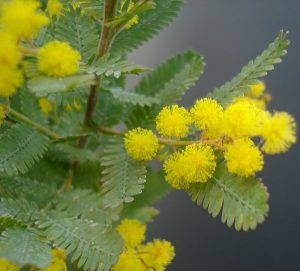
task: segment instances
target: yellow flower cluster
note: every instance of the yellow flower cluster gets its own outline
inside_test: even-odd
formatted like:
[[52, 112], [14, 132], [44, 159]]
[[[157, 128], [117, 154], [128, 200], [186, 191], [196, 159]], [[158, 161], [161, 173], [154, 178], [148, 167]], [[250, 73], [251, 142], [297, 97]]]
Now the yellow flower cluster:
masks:
[[47, 7], [47, 11], [49, 14], [51, 19], [54, 16], [56, 16], [56, 18], [59, 18], [60, 15], [63, 7], [63, 4], [58, 0], [48, 0]]
[[284, 152], [290, 148], [292, 144], [296, 143], [297, 138], [296, 135], [296, 122], [292, 116], [285, 112], [276, 112], [272, 115], [268, 113], [263, 122], [260, 133], [264, 141], [262, 148], [263, 151], [269, 154], [275, 154], [279, 153]]
[[197, 128], [203, 130], [201, 131], [205, 131], [205, 137], [209, 138], [213, 138], [219, 135], [223, 116], [223, 109], [215, 100], [207, 98], [202, 98], [204, 99], [197, 100], [193, 108], [190, 109], [192, 117], [194, 123]]
[[3, 258], [0, 258], [0, 270], [3, 271], [19, 271], [20, 269], [14, 264], [8, 261]]
[[125, 134], [124, 141], [125, 147], [129, 155], [133, 158], [137, 160], [150, 160], [155, 157], [156, 154], [159, 147], [158, 140], [157, 138], [151, 130], [148, 130], [140, 128], [136, 128], [136, 129], [131, 130]]
[[259, 150], [255, 145], [251, 139], [247, 138], [236, 139], [232, 144], [228, 144], [224, 153], [224, 157], [227, 163], [228, 171], [238, 175], [247, 177], [253, 175], [258, 171], [262, 170], [263, 166], [263, 158], [262, 154]]
[[207, 182], [212, 176], [215, 170], [216, 166], [216, 161], [215, 157], [214, 152], [211, 146], [206, 145], [199, 143], [201, 144], [193, 144], [186, 147], [184, 151], [180, 152], [176, 152], [169, 157], [164, 163], [164, 169], [166, 173], [166, 179], [174, 188], [179, 189], [185, 189], [189, 187], [193, 183], [199, 183]]
[[254, 98], [258, 98], [261, 97], [264, 92], [265, 92], [266, 88], [265, 83], [261, 81], [260, 81], [257, 83], [249, 86], [250, 88], [250, 89], [247, 94], [249, 96]]
[[65, 42], [55, 41], [50, 41], [39, 49], [37, 58], [38, 58], [37, 66], [39, 71], [49, 76], [53, 76], [57, 77], [66, 76], [73, 74], [77, 72], [79, 68], [79, 62], [81, 58], [79, 52], [73, 49], [69, 44]]
[[[173, 106], [163, 108], [163, 109], [158, 115], [156, 119], [156, 128], [158, 132], [159, 133], [164, 136], [169, 137], [182, 138], [186, 136], [189, 130], [189, 125], [191, 124], [192, 120], [189, 113], [184, 107], [180, 107], [177, 105], [171, 105]], [[168, 125], [165, 124], [167, 123]]]
[[47, 98], [40, 98], [38, 101], [40, 109], [43, 113], [47, 114], [51, 112], [52, 112], [53, 108], [52, 105]]
[[23, 81], [23, 75], [19, 67], [19, 63], [22, 58], [21, 50], [19, 46], [22, 41], [30, 40], [37, 34], [40, 29], [48, 24], [48, 19], [45, 14], [39, 11], [40, 4], [39, 1], [33, 0], [9, 0], [2, 3], [0, 14], [0, 24], [1, 28], [0, 33], [0, 96], [4, 97], [8, 97], [14, 94]]
[[[125, 146], [129, 155], [138, 160], [149, 160], [155, 157], [159, 143], [172, 145], [174, 152], [165, 160], [163, 168], [166, 174], [166, 181], [177, 189], [188, 189], [192, 183], [207, 182], [213, 176], [216, 166], [215, 150], [220, 150], [230, 172], [239, 176], [248, 177], [254, 175], [263, 169], [264, 161], [262, 151], [268, 154], [277, 154], [288, 150], [296, 141], [296, 123], [293, 117], [285, 112], [279, 112], [271, 113], [265, 109], [267, 99], [263, 100], [265, 84], [261, 82], [255, 85], [251, 85], [247, 95], [236, 99], [224, 109], [216, 100], [209, 98], [198, 99], [189, 111], [182, 107], [175, 105], [164, 107], [156, 117], [156, 130], [161, 135], [172, 139], [157, 138], [152, 131], [139, 128], [128, 132], [125, 136]], [[178, 140], [187, 136], [190, 131], [194, 131], [193, 140], [182, 141]], [[257, 147], [251, 139], [255, 137], [261, 138], [260, 143]], [[186, 148], [175, 149], [176, 145], [186, 145]], [[200, 136], [195, 132], [195, 128], [200, 130]]]
[[40, 270], [41, 271], [67, 271], [67, 267], [65, 261], [65, 255], [64, 250], [55, 248], [56, 249], [52, 249], [51, 254], [52, 252], [52, 258], [51, 262], [48, 267], [45, 268]]
[[4, 3], [2, 7], [2, 13], [0, 19], [0, 23], [3, 27], [5, 29], [17, 39], [30, 39], [34, 37], [38, 33], [40, 29], [48, 24], [49, 20], [46, 15], [38, 10], [40, 6], [39, 1], [33, 0], [12, 0]]
[[124, 241], [124, 250], [119, 257], [117, 263], [113, 266], [112, 271], [123, 271], [127, 270], [134, 271], [149, 271], [153, 270], [162, 271], [169, 265], [175, 256], [175, 252], [174, 248], [170, 242], [163, 240], [155, 240], [142, 245], [142, 243], [145, 239], [146, 226], [137, 220], [129, 219], [123, 219], [116, 229], [120, 234]]
[[122, 237], [123, 241], [124, 240], [126, 248], [127, 247], [135, 247], [142, 243], [145, 239], [146, 227], [147, 226], [141, 223], [137, 220], [124, 219], [121, 224], [118, 225], [116, 229]]

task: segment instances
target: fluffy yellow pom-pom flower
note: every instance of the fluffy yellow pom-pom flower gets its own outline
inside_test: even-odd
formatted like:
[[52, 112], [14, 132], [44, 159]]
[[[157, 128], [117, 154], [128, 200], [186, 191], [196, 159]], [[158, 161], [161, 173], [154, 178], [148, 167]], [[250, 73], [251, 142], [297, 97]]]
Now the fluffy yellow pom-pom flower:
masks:
[[39, 105], [40, 108], [43, 113], [48, 114], [48, 113], [52, 112], [53, 108], [51, 104], [48, 99], [44, 98], [40, 98], [38, 101]]
[[20, 70], [16, 69], [14, 69], [4, 68], [0, 67], [0, 96], [4, 97], [8, 97], [14, 94], [15, 93], [17, 88], [22, 84], [23, 80], [23, 76]]
[[17, 38], [31, 39], [33, 37], [37, 34], [41, 27], [43, 27], [47, 25], [49, 21], [44, 13], [37, 11], [41, 4], [37, 1], [33, 0], [12, 0], [4, 3], [2, 7], [2, 12], [0, 19], [0, 24], [2, 24], [4, 28]]
[[138, 220], [130, 219], [123, 219], [121, 223], [118, 225], [116, 229], [122, 237], [123, 241], [124, 240], [126, 248], [127, 247], [135, 247], [139, 245], [143, 242], [145, 238], [146, 226], [139, 221]]
[[265, 83], [261, 81], [259, 83], [248, 86], [250, 87], [250, 89], [247, 94], [250, 96], [256, 97], [256, 98], [261, 96], [265, 90], [266, 88]]
[[296, 123], [294, 118], [289, 114], [285, 112], [276, 112], [273, 116], [269, 115], [264, 119], [263, 124], [261, 128], [261, 135], [264, 140], [264, 143], [262, 147], [263, 151], [269, 154], [275, 154], [287, 151], [291, 146], [291, 145], [295, 143], [297, 139], [296, 134]]
[[47, 7], [47, 12], [49, 13], [50, 17], [56, 16], [58, 19], [61, 13], [62, 7], [63, 9], [63, 4], [58, 0], [48, 0]]
[[159, 147], [158, 140], [157, 138], [151, 130], [144, 129], [140, 128], [136, 128], [127, 132], [125, 135], [124, 140], [126, 150], [131, 157], [137, 160], [150, 160], [155, 157], [156, 154]]
[[156, 128], [159, 133], [164, 136], [170, 137], [181, 138], [186, 136], [189, 130], [189, 126], [191, 123], [191, 119], [190, 115], [187, 110], [183, 107], [179, 107], [178, 105], [173, 105], [171, 106], [165, 107], [161, 110], [156, 119]]
[[5, 119], [5, 111], [3, 107], [3, 106], [0, 105], [0, 126], [2, 124], [4, 119]]
[[40, 271], [67, 271], [67, 267], [65, 261], [65, 257], [64, 250], [60, 249], [54, 249], [50, 252], [52, 253], [52, 258], [51, 262], [48, 267], [45, 268]]
[[220, 105], [214, 100], [210, 98], [202, 98], [204, 99], [197, 100], [194, 106], [191, 110], [192, 117], [196, 127], [204, 131], [205, 131], [205, 135], [207, 138], [211, 138], [219, 136], [220, 132], [220, 127], [222, 124], [223, 113], [223, 109], [221, 105]]
[[4, 68], [16, 68], [18, 63], [21, 58], [21, 53], [14, 38], [8, 33], [1, 31], [0, 34], [0, 66]]
[[20, 269], [14, 264], [8, 261], [3, 258], [0, 258], [0, 270], [3, 271], [19, 271]]
[[225, 134], [233, 138], [246, 137], [253, 136], [257, 134], [261, 123], [261, 119], [260, 117], [261, 111], [255, 106], [247, 101], [238, 101], [230, 105], [224, 112], [223, 127]]
[[154, 268], [154, 270], [164, 270], [165, 267], [171, 263], [175, 256], [175, 250], [173, 245], [169, 242], [164, 240], [159, 240], [157, 239], [152, 242], [150, 242], [140, 248], [141, 256], [143, 260], [146, 264], [148, 266]]
[[191, 183], [203, 182], [203, 183], [208, 181], [213, 174], [215, 170], [216, 166], [215, 156], [212, 148], [209, 146], [201, 144], [193, 144], [186, 147], [185, 151], [178, 153], [178, 152], [173, 154], [165, 161], [164, 166], [164, 170], [166, 173], [166, 177], [167, 182], [175, 188], [180, 189], [185, 189], [189, 187]]
[[69, 44], [65, 42], [55, 41], [51, 41], [39, 49], [38, 54], [38, 60], [37, 65], [40, 72], [44, 73], [49, 76], [54, 76], [58, 77], [67, 76], [73, 74], [77, 72], [79, 68], [79, 62], [81, 58], [79, 52], [73, 49]]
[[148, 270], [144, 264], [142, 262], [135, 250], [131, 249], [129, 249], [125, 251], [119, 256], [117, 263], [112, 267], [112, 271], [146, 271]]
[[253, 175], [258, 171], [262, 170], [263, 166], [263, 157], [260, 151], [255, 145], [251, 139], [248, 138], [236, 139], [232, 144], [228, 144], [225, 151], [224, 156], [227, 165], [228, 171], [235, 174], [239, 176], [247, 177]]

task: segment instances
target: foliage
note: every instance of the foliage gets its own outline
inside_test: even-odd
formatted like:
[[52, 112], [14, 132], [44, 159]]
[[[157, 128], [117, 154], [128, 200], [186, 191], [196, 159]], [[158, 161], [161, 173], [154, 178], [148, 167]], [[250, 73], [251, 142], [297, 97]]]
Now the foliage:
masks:
[[46, 138], [35, 130], [28, 126], [23, 124], [14, 124], [11, 128], [7, 130], [1, 135], [0, 140], [0, 171], [9, 174], [11, 174], [19, 172], [24, 173], [37, 161], [42, 157], [46, 150]]
[[222, 222], [227, 224], [229, 227], [234, 225], [236, 230], [242, 229], [246, 231], [250, 229], [255, 229], [258, 223], [262, 223], [269, 209], [267, 202], [269, 196], [265, 187], [260, 179], [251, 177], [246, 179], [244, 178], [235, 176], [227, 172], [227, 170], [224, 164], [220, 164], [220, 165], [211, 181], [203, 184], [194, 184], [188, 191], [194, 201], [198, 204], [202, 204], [214, 218], [222, 211]]
[[275, 40], [275, 41], [270, 44], [266, 50], [262, 52], [262, 54], [253, 60], [250, 61], [246, 66], [242, 68], [241, 72], [230, 81], [224, 85], [220, 87], [213, 90], [209, 95], [211, 97], [215, 99], [221, 103], [221, 104], [226, 105], [236, 97], [241, 96], [247, 92], [250, 88], [249, 86], [258, 82], [257, 80], [267, 75], [267, 72], [274, 69], [274, 65], [281, 62], [281, 57], [285, 55], [288, 52], [284, 49], [289, 45], [289, 41], [285, 39], [287, 33], [281, 31]]
[[126, 123], [129, 128], [140, 126], [145, 127], [149, 127], [153, 126], [155, 116], [163, 106], [171, 104], [182, 97], [189, 88], [193, 86], [203, 72], [204, 66], [203, 58], [193, 51], [188, 50], [184, 53], [178, 55], [170, 59], [158, 67], [149, 75], [143, 78], [134, 89], [135, 93], [156, 97], [160, 102], [160, 104], [149, 107], [141, 107], [137, 106], [131, 109], [127, 119]]
[[102, 172], [105, 176], [101, 179], [103, 183], [104, 203], [107, 206], [116, 207], [123, 203], [129, 202], [133, 201], [133, 196], [141, 193], [145, 183], [146, 179], [146, 165], [142, 162], [136, 161], [129, 157], [123, 145], [123, 141], [118, 138], [116, 139], [112, 139], [110, 143], [104, 150], [104, 155], [101, 160], [101, 164], [104, 168]]

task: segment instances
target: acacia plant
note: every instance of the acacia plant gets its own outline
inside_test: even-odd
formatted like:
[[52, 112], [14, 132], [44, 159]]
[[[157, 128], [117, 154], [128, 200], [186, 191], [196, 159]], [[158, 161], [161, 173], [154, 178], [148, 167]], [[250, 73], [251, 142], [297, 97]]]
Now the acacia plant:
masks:
[[[263, 169], [264, 154], [276, 154], [286, 151], [296, 140], [296, 125], [293, 117], [285, 112], [268, 112], [267, 107], [271, 97], [261, 80], [284, 56], [289, 43], [283, 30], [261, 55], [248, 63], [232, 80], [208, 93], [207, 97], [198, 99], [189, 109], [175, 104], [197, 80], [203, 72], [205, 64], [202, 56], [191, 50], [178, 54], [154, 69], [132, 64], [127, 59], [127, 54], [154, 36], [176, 16], [185, 0], [51, 0], [47, 2], [34, 0], [2, 0], [0, 4], [0, 157], [0, 270], [24, 270], [63, 271], [68, 270], [163, 271], [175, 256], [174, 248], [169, 241], [157, 239], [144, 244], [146, 226], [159, 212], [152, 205], [174, 189], [184, 190], [197, 204], [203, 205], [214, 218], [220, 215], [223, 223], [238, 230], [254, 230], [258, 224], [263, 222], [268, 212], [268, 194], [266, 186], [255, 174]], [[133, 89], [126, 90], [126, 78], [128, 74], [144, 75]], [[154, 168], [150, 160], [158, 160], [162, 166]]]

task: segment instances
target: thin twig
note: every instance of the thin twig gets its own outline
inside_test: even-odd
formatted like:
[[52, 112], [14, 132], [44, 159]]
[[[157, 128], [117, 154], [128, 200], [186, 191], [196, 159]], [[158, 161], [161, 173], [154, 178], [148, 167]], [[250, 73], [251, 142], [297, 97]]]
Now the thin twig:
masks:
[[[26, 124], [27, 124], [39, 132], [47, 136], [52, 139], [60, 139], [60, 136], [54, 132], [43, 126], [38, 123], [35, 122], [26, 116], [18, 112], [11, 108], [9, 108], [9, 115], [10, 115], [14, 117], [20, 121]], [[3, 106], [2, 103], [1, 105]]]
[[[159, 137], [157, 141], [161, 144], [168, 145], [172, 147], [177, 146], [187, 146], [187, 145], [203, 143], [209, 145], [215, 146], [219, 148], [220, 149], [222, 149], [221, 143], [224, 142], [224, 137], [222, 137], [215, 139], [203, 139], [205, 138], [198, 140], [188, 140], [190, 141], [180, 140], [168, 139]], [[113, 134], [116, 135], [120, 136], [124, 136], [126, 132], [124, 131], [117, 130], [107, 127], [99, 127], [99, 131], [103, 133]]]

